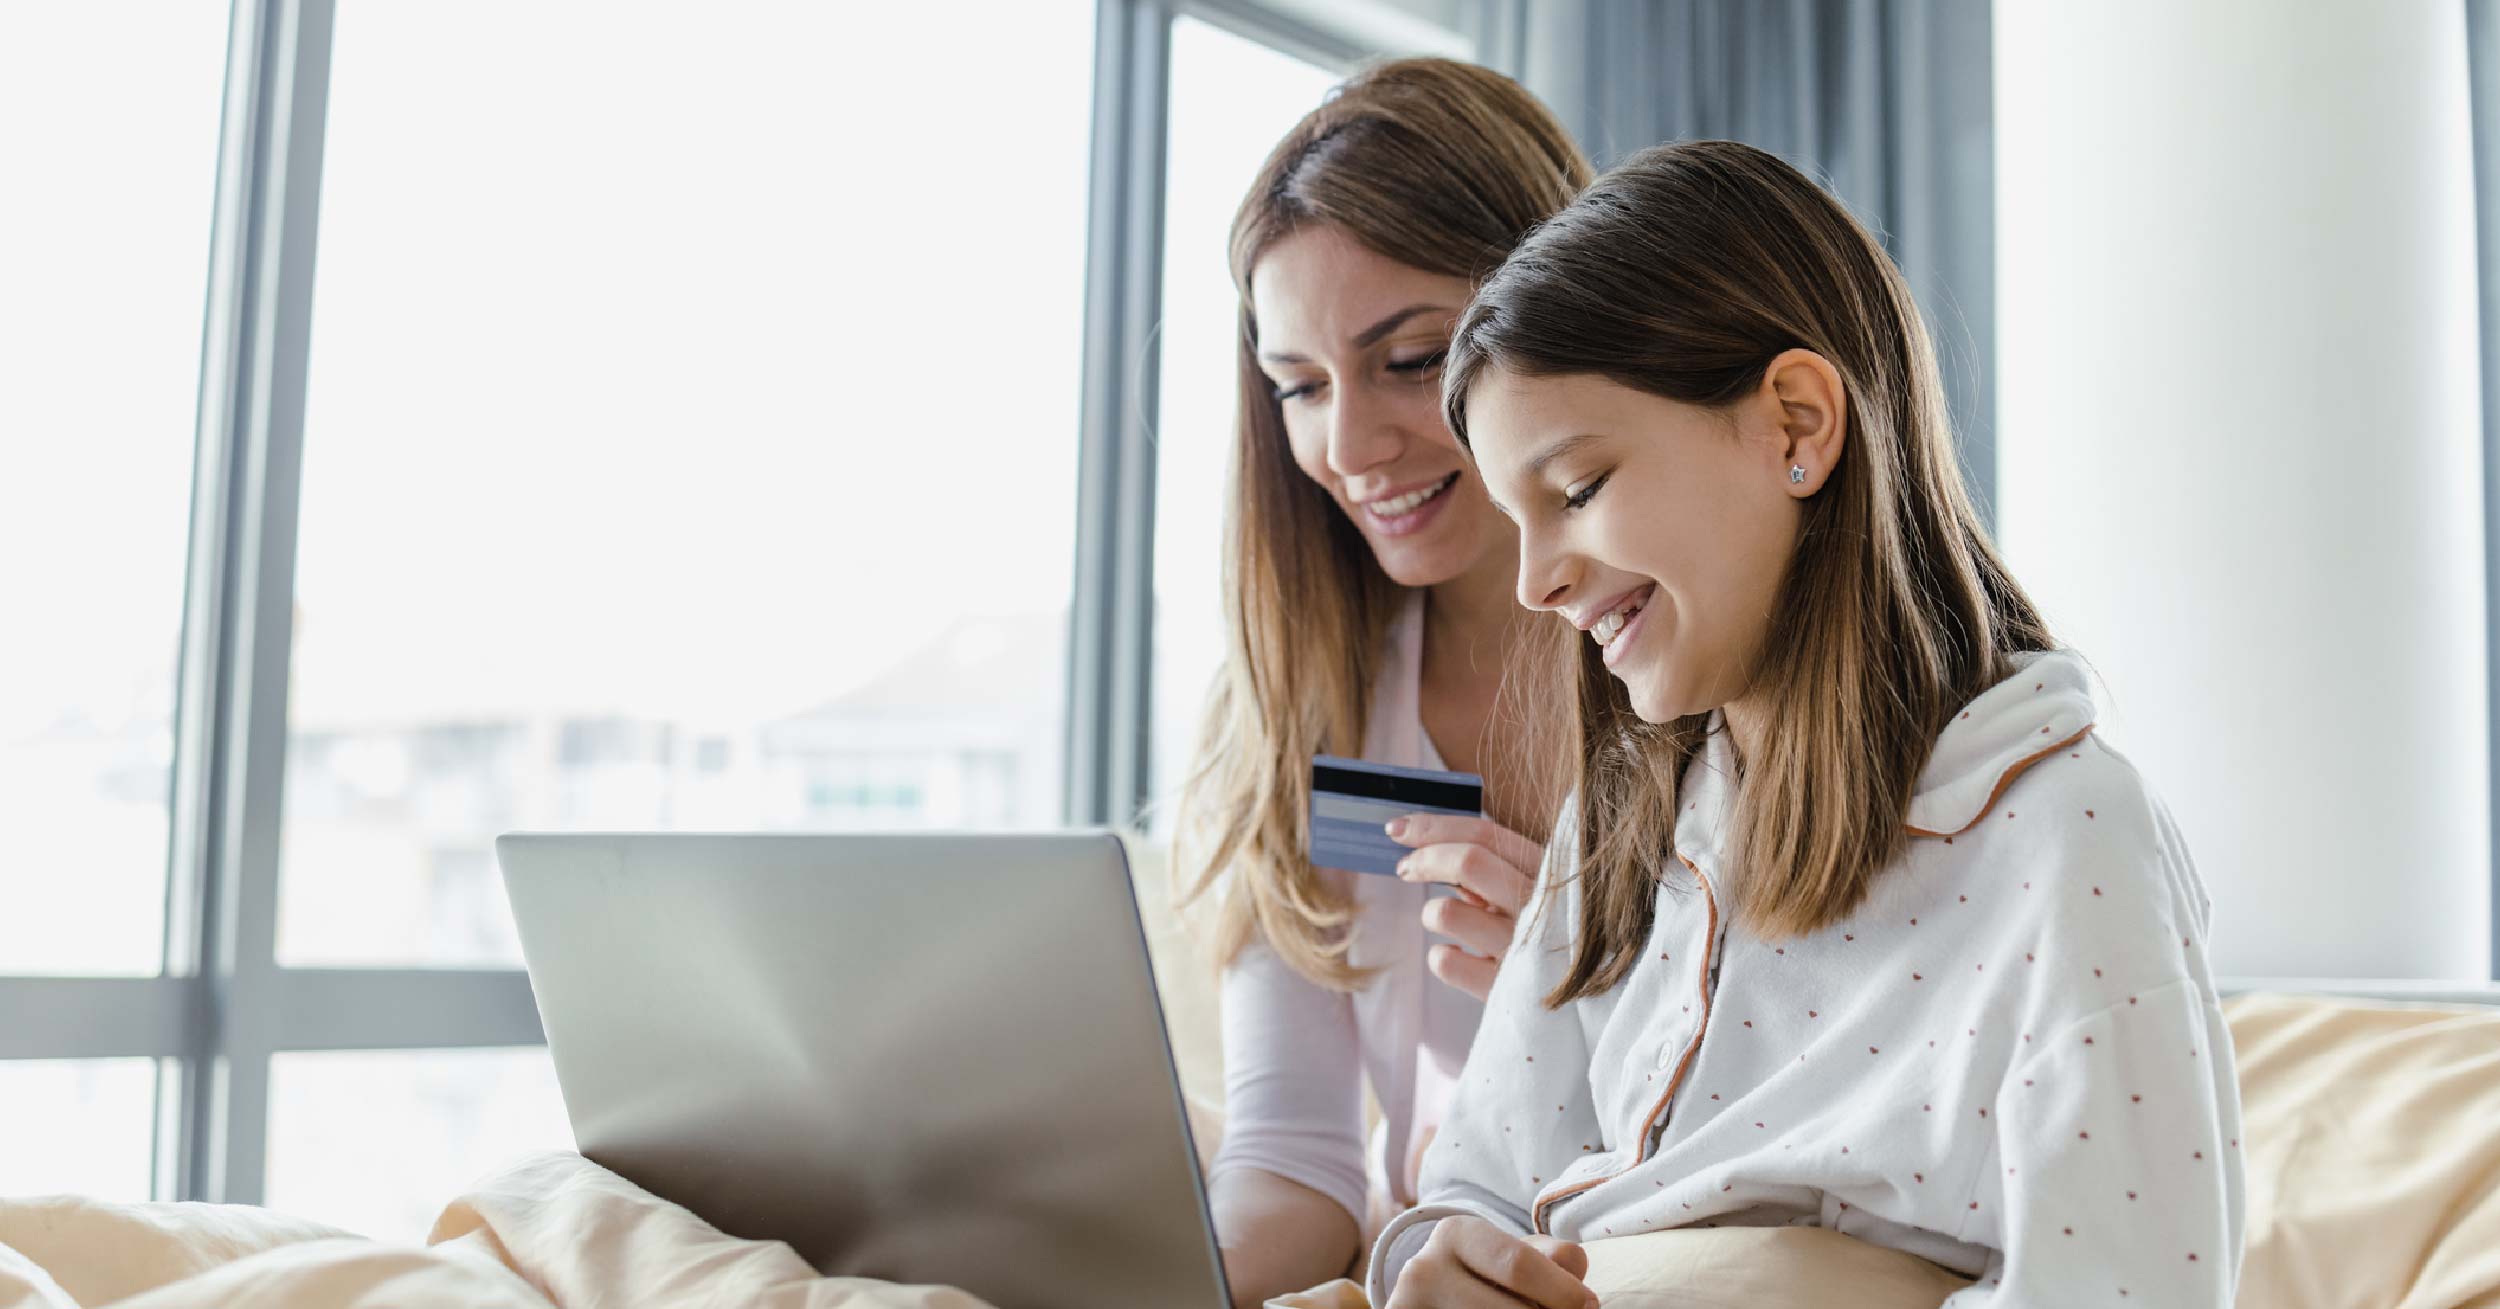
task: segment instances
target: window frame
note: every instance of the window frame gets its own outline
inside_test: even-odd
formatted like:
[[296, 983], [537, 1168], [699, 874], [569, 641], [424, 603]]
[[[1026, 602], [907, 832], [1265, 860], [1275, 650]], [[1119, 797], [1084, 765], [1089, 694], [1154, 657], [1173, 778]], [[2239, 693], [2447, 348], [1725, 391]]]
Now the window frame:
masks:
[[2490, 845], [2487, 964], [2494, 981], [2500, 981], [2500, 0], [2468, 0], [2465, 9], [2474, 185], [2477, 203], [2476, 225], [2484, 466], [2482, 492], [2484, 523], [2486, 667], [2488, 725]]
[[[258, 1204], [265, 1197], [271, 1067], [276, 1055], [300, 1051], [520, 1048], [544, 1044], [526, 972], [512, 968], [328, 968], [280, 966], [275, 949], [303, 426], [335, 0], [232, 0], [202, 329], [189, 544], [179, 658], [166, 877], [165, 964], [159, 977], [0, 977], [0, 1060], [151, 1057], [159, 1068], [152, 1190], [156, 1198]], [[1155, 407], [1171, 22], [1186, 14], [1336, 71], [1391, 53], [1437, 53], [1481, 58], [1515, 73], [1526, 30], [1525, 0], [1454, 0], [1464, 30], [1448, 30], [1394, 0], [1349, 0], [1323, 8], [1284, 0], [1096, 0], [1073, 596], [1068, 654], [1064, 818], [1073, 825], [1130, 824], [1145, 801], [1149, 758]]]

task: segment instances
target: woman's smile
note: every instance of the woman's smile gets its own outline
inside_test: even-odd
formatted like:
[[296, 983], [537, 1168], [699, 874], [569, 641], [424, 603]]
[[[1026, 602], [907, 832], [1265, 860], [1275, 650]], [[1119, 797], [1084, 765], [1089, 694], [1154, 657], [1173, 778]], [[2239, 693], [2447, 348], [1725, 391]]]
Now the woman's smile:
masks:
[[1448, 500], [1445, 493], [1455, 486], [1464, 474], [1455, 472], [1412, 489], [1357, 502], [1368, 530], [1387, 537], [1402, 537], [1421, 531], [1439, 517]]

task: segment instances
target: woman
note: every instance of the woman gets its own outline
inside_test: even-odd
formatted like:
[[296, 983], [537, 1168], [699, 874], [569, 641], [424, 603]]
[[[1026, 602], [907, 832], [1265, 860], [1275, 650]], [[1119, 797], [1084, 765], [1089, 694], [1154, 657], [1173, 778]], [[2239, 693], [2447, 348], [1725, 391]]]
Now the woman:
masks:
[[[1312, 756], [1326, 752], [1390, 764], [1474, 771], [1535, 755], [1522, 727], [1496, 713], [1503, 672], [1518, 643], [1512, 537], [1440, 417], [1438, 371], [1451, 325], [1474, 285], [1530, 227], [1561, 208], [1590, 171], [1552, 115], [1508, 78], [1466, 64], [1427, 59], [1379, 64], [1346, 81], [1277, 144], [1236, 214], [1230, 256], [1241, 299], [1240, 398], [1226, 536], [1229, 645], [1175, 825], [1182, 896], [1213, 905], [1223, 977], [1226, 1127], [1209, 1179], [1212, 1206], [1235, 1299], [1245, 1306], [1346, 1273], [1378, 1218], [1410, 1201], [1420, 1148], [1434, 1130], [1541, 854], [1535, 820], [1560, 800], [1548, 770], [1489, 768], [1486, 819], [1418, 816], [1391, 827], [1412, 850], [1397, 881], [1313, 867], [1306, 846]], [[1364, 1083], [1381, 1119], [1365, 1149]], [[1459, 895], [1431, 899], [1425, 883], [1455, 885]]]
[[1589, 634], [1572, 661], [1578, 792], [1538, 888], [1534, 923], [1494, 988], [1459, 1100], [1427, 1159], [1422, 1204], [1387, 1226], [1371, 1268], [1374, 1305], [1591, 1306], [1578, 1241], [1693, 1225], [1821, 1225], [1924, 1258], [1976, 1280], [1951, 1304], [2230, 1304], [2241, 1246], [2243, 1176], [2231, 1048], [2205, 955], [2209, 904], [2169, 817], [2130, 765], [2096, 735], [2092, 681], [1998, 560], [1962, 486], [1928, 337], [1897, 269], [1839, 204], [1775, 157], [1726, 141], [1645, 151], [1599, 180], [1488, 279], [1453, 335], [1446, 413], [1520, 535], [1519, 600]]

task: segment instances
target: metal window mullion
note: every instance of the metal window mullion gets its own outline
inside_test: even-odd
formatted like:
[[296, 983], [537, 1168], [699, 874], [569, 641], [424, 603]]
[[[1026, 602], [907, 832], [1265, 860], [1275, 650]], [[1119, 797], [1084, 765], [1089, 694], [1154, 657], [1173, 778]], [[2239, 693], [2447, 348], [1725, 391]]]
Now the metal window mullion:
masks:
[[1074, 551], [1068, 643], [1065, 657], [1063, 810], [1066, 821], [1079, 826], [1100, 821], [1105, 780], [1102, 765], [1109, 741], [1099, 726], [1109, 690], [1109, 582], [1114, 533], [1107, 519], [1116, 480], [1117, 443], [1100, 417], [1106, 397], [1118, 394], [1102, 385], [1103, 359], [1117, 350], [1115, 313], [1118, 280], [1116, 206], [1106, 203], [1106, 189], [1115, 195], [1121, 144], [1112, 125], [1122, 121], [1115, 96], [1104, 84], [1106, 70], [1120, 68], [1133, 6], [1120, 0], [1098, 0], [1089, 138], [1089, 178]]
[[201, 1074], [213, 1038], [214, 1018], [202, 970], [217, 821], [218, 716], [221, 706], [231, 519], [226, 512], [231, 492], [239, 361], [243, 347], [242, 274], [248, 230], [249, 198], [266, 8], [261, 0], [232, 0], [202, 324], [186, 578], [176, 671], [175, 750], [170, 776], [162, 975], [194, 993], [175, 1062], [160, 1066], [152, 1155], [153, 1193], [158, 1200], [195, 1198], [200, 1188], [190, 1163], [194, 1106], [204, 1089]]
[[194, 1008], [197, 989], [189, 979], [157, 977], [0, 977], [0, 1012], [10, 1016], [0, 1027], [0, 1060], [48, 1059], [178, 1058], [187, 1053], [199, 1020]]
[[2483, 436], [2483, 493], [2486, 617], [2487, 746], [2492, 759], [2488, 796], [2491, 849], [2487, 972], [2500, 981], [2500, 13], [2491, 0], [2472, 0], [2466, 7], [2473, 171], [2476, 195]]
[[1145, 795], [1151, 694], [1153, 453], [1158, 352], [1153, 328], [1159, 312], [1165, 130], [1171, 10], [1155, 0], [1099, 0], [1096, 23], [1074, 590], [1068, 654], [1066, 816], [1084, 826], [1131, 821]]
[[273, 990], [275, 1025], [272, 1048], [277, 1051], [393, 1050], [508, 1048], [542, 1046], [545, 1038], [526, 971], [518, 969], [287, 969], [278, 970]]
[[280, 807], [283, 787], [300, 460], [333, 0], [267, 0], [252, 17], [251, 97], [242, 121], [232, 209], [220, 208], [240, 224], [232, 248], [231, 357], [213, 380], [219, 389], [211, 422], [222, 430], [224, 460], [213, 651], [208, 657], [205, 770], [193, 887], [197, 926], [195, 970], [207, 993], [202, 1038], [185, 1077], [179, 1191], [184, 1198], [255, 1204], [263, 1198], [270, 1059], [282, 1031], [275, 951]]
[[1136, 824], [1149, 797], [1151, 767], [1154, 527], [1157, 460], [1153, 435], [1159, 426], [1160, 353], [1169, 107], [1170, 21], [1165, 13], [1132, 46], [1125, 256], [1130, 272], [1124, 283], [1124, 318], [1130, 343], [1129, 402], [1119, 488], [1122, 535], [1115, 576], [1114, 679], [1121, 694], [1112, 719], [1116, 748], [1111, 759], [1112, 821], [1124, 826]]

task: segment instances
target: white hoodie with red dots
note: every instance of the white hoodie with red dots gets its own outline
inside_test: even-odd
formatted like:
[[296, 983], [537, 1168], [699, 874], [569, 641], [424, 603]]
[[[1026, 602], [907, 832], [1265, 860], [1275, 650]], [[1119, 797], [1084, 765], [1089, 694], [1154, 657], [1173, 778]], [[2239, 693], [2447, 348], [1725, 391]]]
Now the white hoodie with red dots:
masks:
[[2239, 1101], [2228, 1035], [2205, 957], [2209, 902], [2171, 820], [2130, 764], [2093, 734], [2096, 705], [2082, 659], [2065, 651], [2023, 658], [2017, 675], [1981, 694], [1943, 732], [1915, 787], [1907, 851], [1845, 922], [1776, 944], [1733, 925], [1723, 847], [1732, 798], [1723, 730], [1694, 759], [1645, 957], [1613, 991], [1550, 1011], [1540, 1001], [1565, 974], [1578, 908], [1572, 823], [1556, 831], [1530, 916], [1498, 976], [1452, 1108], [1426, 1156], [1419, 1202], [1383, 1229], [1370, 1264], [1371, 1302], [1380, 1305], [1438, 1218], [1471, 1213], [1510, 1231], [1586, 1241], [1693, 1225], [1820, 1225], [1926, 1258], [1975, 1279], [1948, 1306], [2229, 1306], [2234, 1296], [2245, 1212]]

